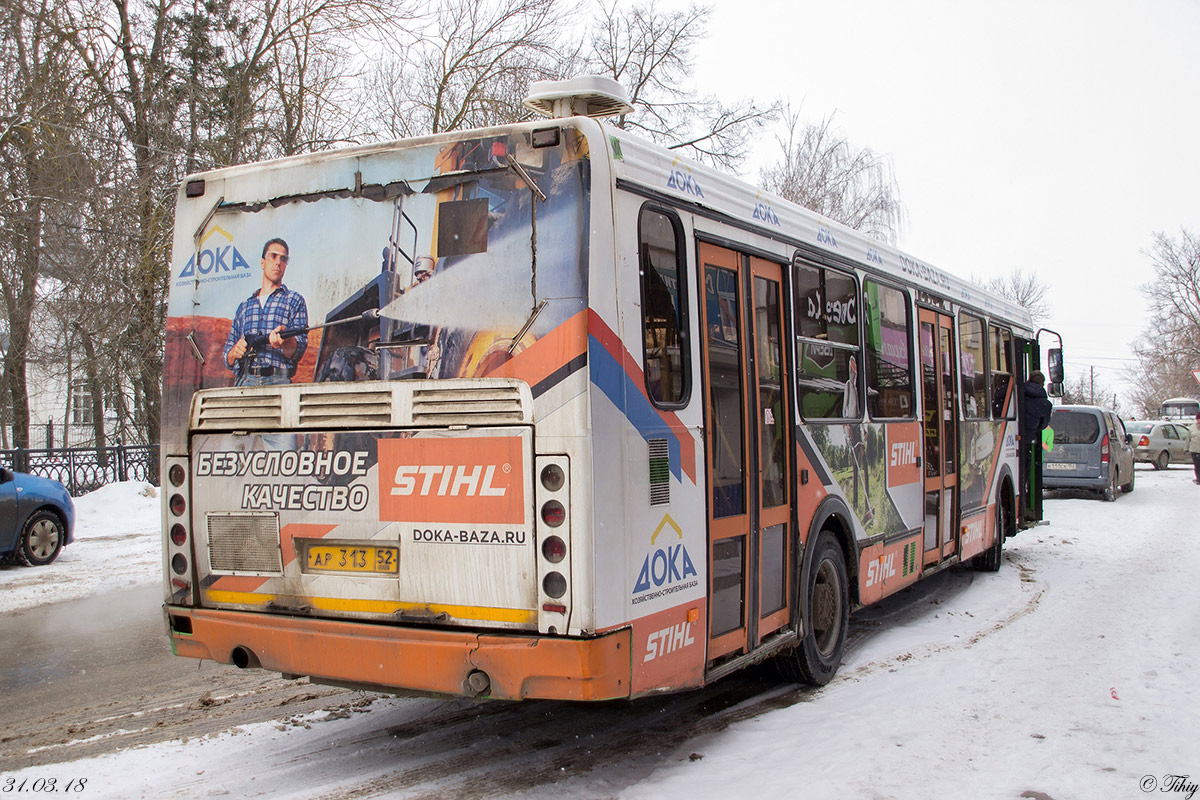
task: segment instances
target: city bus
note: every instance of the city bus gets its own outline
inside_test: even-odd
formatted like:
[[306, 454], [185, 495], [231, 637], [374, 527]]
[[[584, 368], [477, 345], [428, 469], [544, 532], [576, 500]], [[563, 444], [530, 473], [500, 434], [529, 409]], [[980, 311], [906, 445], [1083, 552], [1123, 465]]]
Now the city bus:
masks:
[[1159, 414], [1162, 419], [1171, 419], [1190, 420], [1200, 413], [1200, 401], [1186, 397], [1178, 397], [1165, 400], [1160, 404]]
[[[1023, 308], [913, 257], [602, 121], [630, 107], [613, 81], [582, 78], [535, 85], [526, 105], [544, 115], [537, 120], [218, 169], [186, 178], [179, 189], [167, 326], [162, 437], [165, 621], [175, 654], [350, 688], [490, 699], [607, 700], [698, 688], [749, 664], [773, 658], [787, 675], [821, 686], [834, 677], [842, 659], [851, 613], [937, 572], [960, 565], [998, 571], [1005, 540], [1042, 516], [1018, 455], [1021, 386], [1041, 360], [1033, 321]], [[307, 313], [270, 321], [277, 340], [232, 359], [239, 341], [263, 336], [242, 318], [281, 293]], [[246, 385], [246, 375], [272, 375], [271, 385]]]

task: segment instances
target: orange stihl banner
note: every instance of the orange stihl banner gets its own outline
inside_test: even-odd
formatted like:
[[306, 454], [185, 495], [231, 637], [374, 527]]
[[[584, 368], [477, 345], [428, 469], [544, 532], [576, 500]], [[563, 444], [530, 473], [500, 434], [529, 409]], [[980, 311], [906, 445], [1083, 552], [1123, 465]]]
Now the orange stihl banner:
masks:
[[517, 524], [525, 522], [522, 466], [524, 459], [522, 440], [515, 437], [490, 437], [486, 438], [412, 438], [379, 440], [380, 516], [382, 520], [418, 523], [451, 523], [464, 522]]

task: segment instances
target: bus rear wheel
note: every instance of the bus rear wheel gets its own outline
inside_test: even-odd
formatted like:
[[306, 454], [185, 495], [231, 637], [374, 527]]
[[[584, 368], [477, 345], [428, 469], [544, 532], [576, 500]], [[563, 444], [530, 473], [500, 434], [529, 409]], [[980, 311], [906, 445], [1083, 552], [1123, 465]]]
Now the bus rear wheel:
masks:
[[977, 571], [998, 572], [1002, 564], [1003, 558], [1002, 547], [1008, 531], [1008, 512], [1004, 500], [1000, 499], [996, 504], [995, 527], [995, 540], [992, 546], [984, 552], [974, 557], [971, 564]]
[[780, 668], [787, 677], [818, 686], [827, 684], [834, 676], [842, 661], [850, 614], [849, 591], [846, 563], [840, 546], [831, 531], [823, 531], [819, 534], [799, 588], [802, 592], [801, 615], [804, 633], [798, 645], [779, 659]]

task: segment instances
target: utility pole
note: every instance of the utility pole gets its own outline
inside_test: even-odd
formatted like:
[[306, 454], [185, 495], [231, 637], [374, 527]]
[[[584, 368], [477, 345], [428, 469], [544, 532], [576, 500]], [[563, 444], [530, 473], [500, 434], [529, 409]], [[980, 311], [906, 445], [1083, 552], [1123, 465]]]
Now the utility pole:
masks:
[[1089, 404], [1093, 405], [1095, 404], [1094, 387], [1094, 365], [1090, 369], [1090, 377], [1089, 400]]

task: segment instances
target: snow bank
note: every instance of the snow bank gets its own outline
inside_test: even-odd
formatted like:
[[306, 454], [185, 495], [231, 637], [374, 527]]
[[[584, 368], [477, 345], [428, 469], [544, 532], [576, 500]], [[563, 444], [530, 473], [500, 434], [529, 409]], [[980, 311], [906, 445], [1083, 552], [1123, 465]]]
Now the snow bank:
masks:
[[161, 521], [159, 490], [146, 482], [122, 482], [109, 485], [75, 499], [77, 513], [75, 541], [64, 549], [55, 562], [45, 567], [0, 566], [0, 613], [12, 613], [54, 602], [81, 598], [112, 590], [161, 581], [162, 562], [160, 529]]

